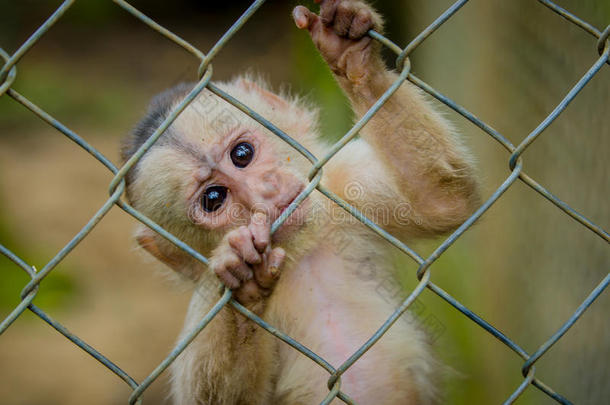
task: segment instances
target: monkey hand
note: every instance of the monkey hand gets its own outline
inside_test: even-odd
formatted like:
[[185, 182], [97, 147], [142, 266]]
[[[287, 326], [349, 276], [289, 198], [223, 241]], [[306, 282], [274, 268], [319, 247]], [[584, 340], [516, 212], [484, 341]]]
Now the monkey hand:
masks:
[[378, 31], [382, 30], [382, 20], [379, 14], [363, 1], [351, 0], [315, 0], [320, 4], [320, 12], [319, 16], [302, 6], [297, 6], [293, 11], [293, 17], [298, 29], [308, 29], [314, 43], [333, 72], [340, 77], [346, 78], [352, 82], [359, 84], [366, 81], [369, 75], [375, 71], [381, 61], [379, 48], [366, 33], [371, 29]]
[[280, 269], [285, 257], [284, 249], [277, 247], [272, 249], [270, 245], [270, 225], [265, 215], [260, 213], [256, 213], [248, 226], [241, 226], [227, 233], [219, 245], [214, 251], [210, 260], [210, 267], [222, 282], [229, 288], [233, 290], [235, 299], [246, 307], [256, 312], [262, 309], [262, 300], [269, 295], [280, 274]]

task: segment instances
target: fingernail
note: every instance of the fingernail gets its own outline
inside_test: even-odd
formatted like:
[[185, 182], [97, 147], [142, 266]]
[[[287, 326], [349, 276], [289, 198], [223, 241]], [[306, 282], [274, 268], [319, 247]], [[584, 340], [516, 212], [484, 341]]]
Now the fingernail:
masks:
[[278, 267], [283, 263], [285, 256], [285, 251], [281, 248], [274, 248], [271, 254], [270, 261], [270, 266], [274, 267]]

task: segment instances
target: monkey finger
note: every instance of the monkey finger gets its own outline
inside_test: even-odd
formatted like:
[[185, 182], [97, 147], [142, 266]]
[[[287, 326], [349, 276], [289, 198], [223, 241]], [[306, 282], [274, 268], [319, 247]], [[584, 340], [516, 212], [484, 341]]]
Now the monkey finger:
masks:
[[285, 258], [285, 251], [281, 248], [278, 247], [271, 250], [262, 264], [256, 266], [254, 270], [254, 277], [259, 285], [264, 288], [271, 288], [277, 281], [280, 275], [280, 268]]
[[233, 276], [239, 280], [244, 281], [245, 281], [249, 280], [253, 278], [253, 272], [251, 268], [245, 263], [241, 262], [238, 266], [228, 268], [228, 270]]
[[262, 259], [260, 255], [255, 248], [253, 244], [253, 236], [249, 228], [243, 226], [232, 232], [228, 237], [228, 243], [241, 258], [246, 262], [252, 264], [260, 263]]
[[373, 26], [373, 21], [372, 16], [369, 10], [363, 8], [358, 11], [353, 19], [348, 35], [350, 39], [356, 39], [360, 38], [366, 34]]
[[318, 16], [305, 7], [303, 6], [298, 6], [293, 9], [293, 18], [297, 27], [300, 29], [307, 29], [311, 30], [318, 19]]
[[337, 6], [335, 13], [333, 28], [337, 35], [342, 36], [347, 36], [348, 34], [357, 10], [354, 4], [350, 2], [344, 1]]
[[247, 226], [252, 236], [254, 246], [259, 253], [263, 253], [269, 245], [270, 239], [270, 234], [271, 224], [267, 216], [263, 213], [257, 213], [252, 216], [251, 223]]
[[322, 0], [320, 7], [320, 17], [323, 24], [328, 26], [331, 25], [335, 18], [337, 7], [339, 0]]
[[279, 277], [279, 270], [284, 261], [286, 254], [285, 250], [280, 247], [275, 247], [277, 248], [272, 249], [267, 258], [267, 267], [272, 277], [276, 279]]
[[237, 301], [243, 305], [247, 306], [252, 303], [260, 301], [264, 295], [262, 290], [253, 279], [243, 283], [241, 287], [234, 292], [234, 296]]
[[230, 289], [236, 289], [240, 287], [241, 283], [229, 270], [225, 269], [220, 271], [215, 271], [215, 273], [219, 279], [224, 285]]
[[227, 246], [226, 249], [222, 249], [219, 253], [213, 256], [210, 261], [210, 268], [216, 275], [224, 285], [232, 289], [240, 287], [240, 279], [231, 273], [231, 269], [235, 268], [243, 264], [243, 262], [238, 255]]

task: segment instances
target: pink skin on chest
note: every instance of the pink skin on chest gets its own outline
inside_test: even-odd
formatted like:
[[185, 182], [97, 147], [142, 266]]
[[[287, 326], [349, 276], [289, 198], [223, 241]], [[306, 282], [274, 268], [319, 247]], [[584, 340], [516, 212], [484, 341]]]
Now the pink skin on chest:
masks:
[[[338, 367], [354, 353], [376, 331], [370, 322], [361, 322], [360, 316], [368, 317], [365, 304], [358, 301], [360, 297], [354, 297], [348, 302], [340, 297], [349, 297], [349, 289], [356, 287], [349, 283], [359, 281], [348, 273], [348, 266], [341, 258], [323, 249], [316, 249], [316, 254], [303, 259], [289, 276], [294, 278], [290, 284], [300, 286], [294, 297], [302, 302], [301, 308], [309, 308], [307, 329], [319, 331], [315, 342], [303, 341], [306, 345], [312, 348], [334, 367]], [[372, 353], [367, 353], [343, 374], [341, 388], [359, 403], [373, 403], [374, 398], [369, 398], [371, 386], [375, 386], [375, 376], [380, 374]]]

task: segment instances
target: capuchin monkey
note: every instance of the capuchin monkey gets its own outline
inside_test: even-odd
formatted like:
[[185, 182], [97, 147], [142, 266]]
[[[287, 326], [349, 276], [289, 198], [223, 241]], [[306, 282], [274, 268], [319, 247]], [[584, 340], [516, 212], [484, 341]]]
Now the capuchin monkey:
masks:
[[[391, 245], [314, 190], [272, 235], [269, 227], [307, 185], [311, 163], [281, 139], [206, 89], [187, 107], [127, 175], [127, 197], [134, 207], [207, 257], [209, 266], [200, 263], [142, 224], [135, 235], [140, 246], [195, 285], [182, 336], [192, 330], [220, 297], [222, 284], [230, 289], [239, 303], [338, 367], [368, 340], [400, 303], [400, 299], [380, 292], [379, 285], [392, 277]], [[361, 137], [350, 142], [323, 167], [322, 185], [353, 205], [393, 235], [405, 241], [447, 233], [465, 221], [479, 204], [478, 189], [471, 160], [450, 126], [416, 87], [406, 81], [360, 132]], [[319, 403], [328, 393], [328, 371], [256, 325], [229, 306], [225, 306], [174, 362], [171, 369], [173, 403], [180, 405], [309, 405]], [[382, 19], [367, 3], [353, 0], [321, 0], [319, 15], [300, 5], [293, 10], [295, 25], [309, 34], [349, 100], [357, 117], [361, 117], [397, 78], [382, 62], [379, 45], [366, 35], [368, 30], [382, 31]], [[380, 340], [341, 376], [341, 390], [359, 404], [393, 405], [438, 403], [438, 363], [431, 354], [425, 333], [405, 313], [408, 322], [397, 322]], [[317, 111], [302, 100], [289, 95], [272, 93], [265, 84], [244, 76], [217, 86], [259, 113], [321, 158], [330, 148], [318, 139]], [[183, 84], [154, 98], [150, 111], [123, 144], [122, 159], [127, 161], [194, 86]]]

